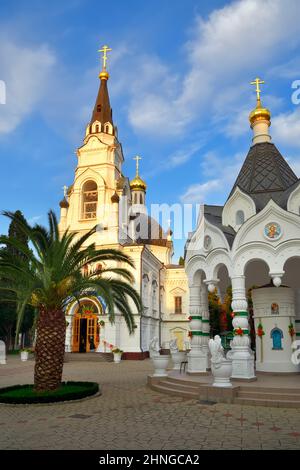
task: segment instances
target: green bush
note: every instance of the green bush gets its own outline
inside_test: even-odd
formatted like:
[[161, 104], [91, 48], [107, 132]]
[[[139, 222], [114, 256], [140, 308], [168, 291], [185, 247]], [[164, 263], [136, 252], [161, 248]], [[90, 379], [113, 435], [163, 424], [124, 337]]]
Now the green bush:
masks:
[[0, 403], [21, 404], [28, 404], [49, 403], [73, 400], [84, 398], [96, 394], [99, 390], [99, 384], [92, 382], [77, 382], [70, 381], [66, 382], [62, 382], [60, 388], [54, 391], [40, 392], [35, 392], [33, 384], [19, 385], [4, 388], [0, 389]]

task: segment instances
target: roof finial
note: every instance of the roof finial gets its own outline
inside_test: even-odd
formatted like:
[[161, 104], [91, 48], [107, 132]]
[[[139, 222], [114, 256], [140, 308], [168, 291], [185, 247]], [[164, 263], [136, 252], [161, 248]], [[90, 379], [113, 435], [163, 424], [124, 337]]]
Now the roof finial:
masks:
[[103, 53], [102, 58], [102, 70], [99, 75], [100, 80], [101, 79], [106, 79], [106, 81], [109, 77], [109, 75], [106, 69], [106, 66], [108, 58], [107, 53], [113, 50], [106, 45], [105, 44], [102, 48], [98, 50], [98, 52]]
[[133, 158], [136, 162], [136, 177], [139, 176], [139, 162], [142, 158], [139, 156], [137, 156]]
[[64, 185], [62, 189], [63, 189], [64, 194], [64, 198], [68, 197], [67, 196], [68, 188], [68, 186]]
[[260, 84], [265, 84], [265, 81], [260, 79], [261, 78], [256, 78], [255, 80], [251, 82], [251, 85], [256, 85], [256, 89], [257, 99], [258, 104], [261, 104], [260, 93], [261, 93], [261, 89], [259, 87]]
[[132, 159], [136, 161], [136, 175], [135, 177], [130, 183], [131, 190], [138, 191], [143, 191], [145, 192], [147, 188], [147, 186], [146, 184], [139, 175], [139, 162], [142, 158], [139, 156], [137, 156]]
[[270, 111], [266, 108], [262, 106], [261, 99], [261, 92], [260, 85], [265, 83], [265, 81], [260, 79], [261, 78], [257, 78], [251, 82], [251, 85], [255, 85], [256, 89], [257, 101], [256, 107], [252, 110], [249, 116], [250, 125], [253, 130], [254, 135], [252, 140], [254, 144], [259, 143], [272, 141], [268, 129], [271, 124], [271, 115]]

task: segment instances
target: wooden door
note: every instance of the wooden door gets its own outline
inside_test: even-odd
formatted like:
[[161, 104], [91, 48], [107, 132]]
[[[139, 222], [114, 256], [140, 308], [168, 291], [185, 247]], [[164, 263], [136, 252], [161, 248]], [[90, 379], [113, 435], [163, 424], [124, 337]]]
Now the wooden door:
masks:
[[80, 318], [79, 316], [75, 316], [73, 320], [73, 341], [72, 352], [79, 352], [79, 348], [80, 330]]
[[87, 320], [87, 340], [86, 345], [87, 343], [86, 351], [88, 352], [92, 350], [96, 350], [98, 346], [99, 342], [99, 328], [97, 322], [97, 317], [95, 314], [93, 317], [89, 317]]

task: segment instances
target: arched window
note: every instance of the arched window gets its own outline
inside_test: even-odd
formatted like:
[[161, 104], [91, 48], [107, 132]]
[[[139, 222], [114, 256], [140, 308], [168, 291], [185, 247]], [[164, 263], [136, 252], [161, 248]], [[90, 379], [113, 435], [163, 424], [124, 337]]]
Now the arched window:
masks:
[[134, 197], [134, 204], [137, 204], [137, 195], [135, 192]]
[[243, 224], [245, 220], [245, 216], [243, 211], [242, 210], [238, 210], [236, 213], [236, 225], [241, 225]]
[[157, 290], [158, 284], [156, 280], [153, 280], [152, 283], [152, 309], [156, 311], [157, 309]]
[[96, 219], [97, 209], [98, 193], [97, 188], [97, 184], [93, 181], [88, 181], [84, 184], [83, 188], [83, 192], [82, 196], [83, 202], [83, 219]]
[[270, 337], [271, 336], [273, 344], [272, 350], [282, 350], [282, 342], [283, 334], [282, 330], [276, 327], [271, 331]]
[[140, 204], [143, 204], [143, 196], [141, 192], [140, 197]]
[[176, 296], [174, 297], [175, 309], [175, 314], [182, 314], [182, 297], [180, 296]]
[[109, 133], [109, 129], [110, 131], [109, 126], [110, 125], [106, 125], [105, 128], [105, 133]]
[[98, 133], [99, 131], [99, 127], [98, 123], [95, 127], [95, 132]]

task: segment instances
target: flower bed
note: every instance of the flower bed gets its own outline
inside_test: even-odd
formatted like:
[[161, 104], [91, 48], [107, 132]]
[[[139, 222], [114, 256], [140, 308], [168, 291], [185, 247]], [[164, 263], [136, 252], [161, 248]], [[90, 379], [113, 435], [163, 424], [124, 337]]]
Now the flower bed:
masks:
[[99, 384], [92, 382], [74, 382], [71, 381], [67, 382], [62, 382], [60, 388], [54, 391], [40, 392], [35, 391], [32, 384], [20, 385], [13, 386], [0, 389], [0, 403], [19, 404], [28, 404], [51, 403], [65, 401], [82, 399], [83, 398], [94, 395], [99, 391]]

